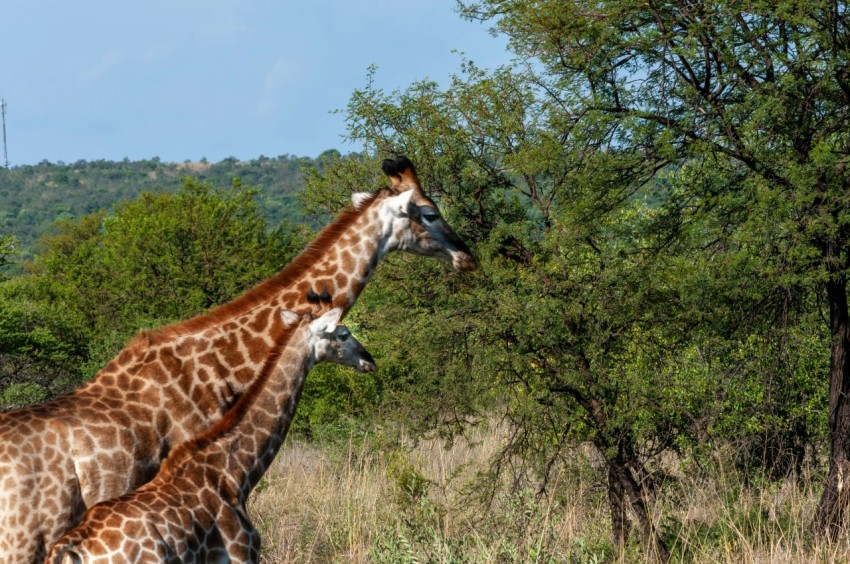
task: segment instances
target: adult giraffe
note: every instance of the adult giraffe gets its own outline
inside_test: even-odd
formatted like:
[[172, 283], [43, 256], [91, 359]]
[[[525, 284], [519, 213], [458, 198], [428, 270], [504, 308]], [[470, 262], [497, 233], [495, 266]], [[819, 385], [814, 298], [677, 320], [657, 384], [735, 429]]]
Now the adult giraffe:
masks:
[[52, 547], [45, 561], [50, 564], [78, 564], [194, 562], [223, 562], [258, 563], [260, 555], [260, 538], [247, 513], [248, 496], [272, 462], [284, 440], [294, 414], [307, 374], [315, 363], [326, 361], [353, 367], [360, 371], [372, 371], [375, 367], [372, 357], [339, 321], [342, 310], [334, 308], [316, 320], [309, 314], [282, 313], [287, 329], [282, 338], [288, 341], [282, 355], [271, 355], [260, 375], [227, 414], [202, 435], [175, 448], [165, 461], [154, 479], [129, 493], [97, 504], [88, 510], [82, 522], [62, 536]]
[[219, 420], [257, 376], [266, 359], [275, 352], [275, 343], [269, 336], [282, 321], [275, 313], [284, 310], [319, 314], [336, 306], [347, 312], [373, 274], [382, 257], [396, 249], [450, 261], [456, 270], [472, 270], [477, 266], [474, 256], [441, 216], [434, 203], [423, 193], [409, 159], [385, 160], [382, 167], [392, 186], [372, 194], [354, 194], [354, 206], [346, 210], [283, 270], [240, 297], [201, 316], [136, 337], [88, 383], [68, 395], [46, 403], [0, 414], [0, 557], [3, 562], [39, 562], [45, 557], [46, 547], [81, 519], [86, 508], [124, 493], [150, 480], [171, 448], [197, 436]]

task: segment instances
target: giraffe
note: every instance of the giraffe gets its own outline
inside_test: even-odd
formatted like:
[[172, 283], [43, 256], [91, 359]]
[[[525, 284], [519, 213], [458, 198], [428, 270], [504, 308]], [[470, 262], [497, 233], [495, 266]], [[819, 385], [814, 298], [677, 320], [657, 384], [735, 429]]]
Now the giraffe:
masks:
[[247, 513], [246, 503], [249, 495], [273, 460], [283, 442], [292, 419], [308, 372], [315, 363], [325, 361], [351, 366], [360, 371], [372, 371], [375, 367], [372, 357], [339, 321], [343, 310], [335, 308], [316, 319], [308, 313], [301, 316], [289, 311], [281, 312], [286, 326], [295, 328], [284, 332], [288, 341], [281, 355], [270, 355], [261, 374], [226, 415], [202, 435], [175, 448], [166, 459], [154, 479], [128, 494], [99, 503], [87, 511], [82, 522], [59, 539], [50, 550], [46, 562], [52, 564], [127, 562], [259, 562], [260, 538]]
[[150, 332], [140, 332], [93, 379], [68, 395], [40, 404], [0, 414], [0, 562], [41, 562], [48, 546], [81, 519], [87, 507], [130, 491], [151, 479], [172, 447], [197, 436], [221, 418], [256, 377], [264, 362], [277, 346], [269, 336], [282, 323], [275, 313], [284, 309], [319, 314], [337, 306], [347, 313], [387, 252], [404, 251], [446, 260], [457, 271], [476, 269], [476, 258], [441, 216], [434, 202], [425, 195], [408, 158], [386, 159], [381, 166], [391, 185], [372, 194], [355, 193], [352, 206], [342, 212], [283, 270], [232, 301], [199, 316]]

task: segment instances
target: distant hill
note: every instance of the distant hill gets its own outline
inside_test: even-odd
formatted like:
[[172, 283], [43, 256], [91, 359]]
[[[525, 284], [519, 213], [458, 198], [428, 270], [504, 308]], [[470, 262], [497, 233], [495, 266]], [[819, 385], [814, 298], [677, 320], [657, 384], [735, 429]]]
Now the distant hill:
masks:
[[8, 170], [0, 168], [0, 234], [14, 236], [19, 240], [23, 259], [31, 257], [35, 240], [49, 229], [55, 220], [80, 217], [98, 210], [106, 209], [118, 202], [135, 199], [142, 191], [176, 191], [183, 177], [190, 176], [218, 186], [228, 186], [234, 178], [261, 191], [257, 202], [269, 226], [275, 226], [285, 219], [297, 222], [304, 218], [295, 195], [304, 187], [302, 169], [306, 167], [321, 167], [322, 157], [313, 158], [284, 155], [272, 158], [262, 156], [254, 160], [245, 161], [229, 158], [217, 163], [200, 162], [164, 163], [156, 159], [140, 161], [78, 161], [72, 164], [43, 162], [32, 166], [16, 166]]

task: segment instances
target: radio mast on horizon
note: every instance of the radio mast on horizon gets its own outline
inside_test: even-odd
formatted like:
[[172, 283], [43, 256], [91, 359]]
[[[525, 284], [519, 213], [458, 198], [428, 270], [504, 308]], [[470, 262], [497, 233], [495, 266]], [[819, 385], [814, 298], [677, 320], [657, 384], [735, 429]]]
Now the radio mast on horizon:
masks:
[[9, 169], [9, 164], [7, 148], [6, 133], [6, 102], [4, 99], [0, 99], [0, 112], [2, 115], [2, 130], [3, 138], [4, 160], [4, 165], [6, 169]]

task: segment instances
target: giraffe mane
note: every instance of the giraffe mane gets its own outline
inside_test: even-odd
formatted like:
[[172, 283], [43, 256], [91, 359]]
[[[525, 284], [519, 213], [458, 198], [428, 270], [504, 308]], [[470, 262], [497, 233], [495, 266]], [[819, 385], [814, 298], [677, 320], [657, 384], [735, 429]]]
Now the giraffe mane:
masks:
[[134, 337], [126, 344], [125, 349], [131, 352], [139, 351], [147, 349], [150, 345], [151, 330], [147, 329], [140, 329]]
[[364, 213], [378, 200], [395, 193], [390, 189], [383, 188], [361, 202], [359, 206], [350, 206], [341, 212], [333, 222], [328, 225], [282, 270], [231, 301], [217, 307], [208, 312], [180, 322], [145, 333], [149, 343], [154, 344], [182, 335], [194, 333], [218, 324], [240, 313], [247, 312], [257, 304], [272, 297], [283, 288], [291, 284], [312, 267], [317, 259]]
[[[145, 355], [152, 343], [151, 338], [152, 334], [149, 330], [141, 329], [136, 335], [130, 338], [123, 348], [119, 351], [118, 355], [113, 358], [96, 373], [94, 381], [101, 375], [119, 370], [121, 366], [127, 363], [134, 357], [139, 358]], [[82, 392], [85, 388], [81, 387], [71, 391], [72, 395]]]

